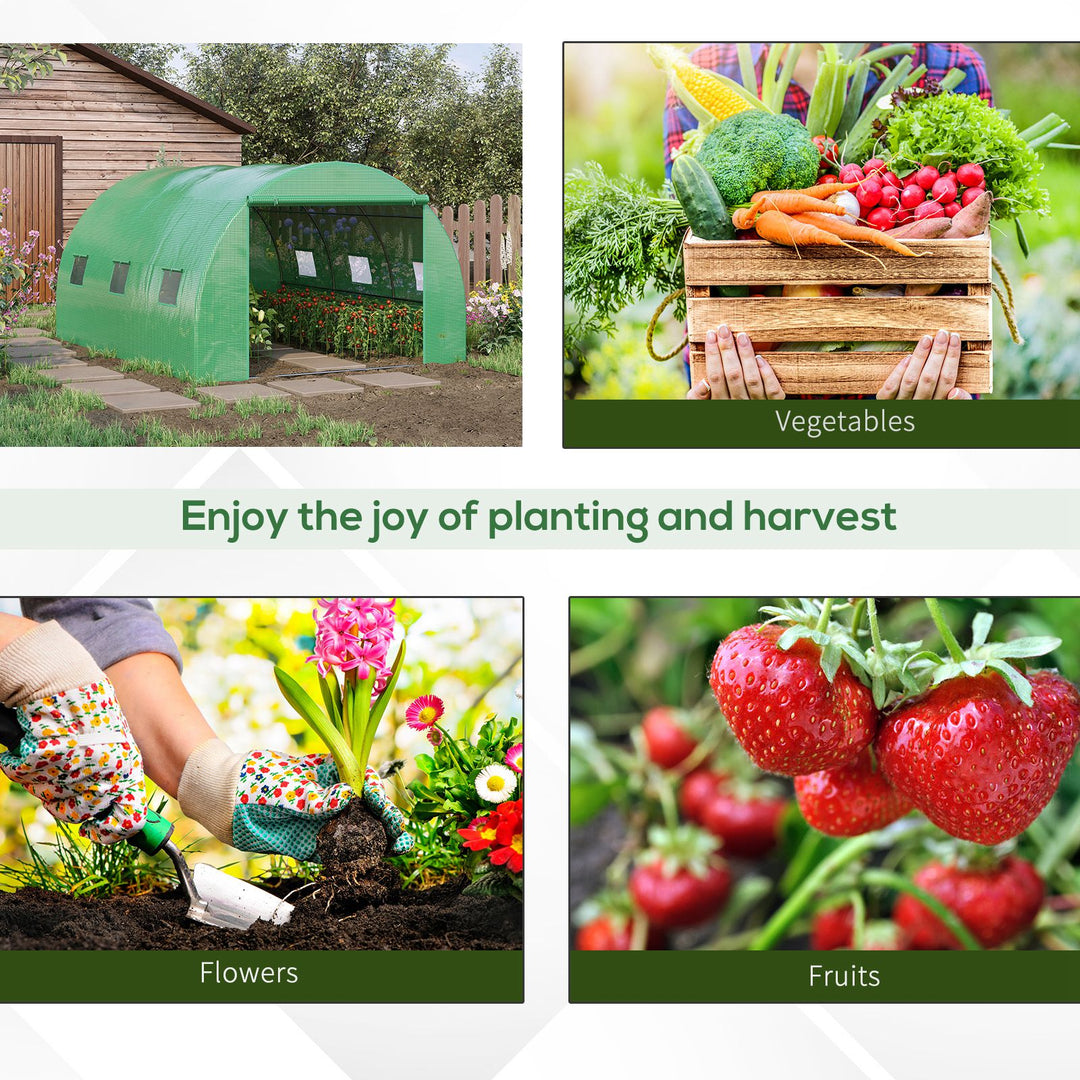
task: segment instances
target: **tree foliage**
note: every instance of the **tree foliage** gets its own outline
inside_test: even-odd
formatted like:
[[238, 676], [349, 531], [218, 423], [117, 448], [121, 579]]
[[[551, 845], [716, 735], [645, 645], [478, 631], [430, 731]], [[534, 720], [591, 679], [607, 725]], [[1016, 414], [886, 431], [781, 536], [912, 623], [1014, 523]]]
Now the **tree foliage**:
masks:
[[180, 75], [174, 65], [174, 59], [184, 51], [183, 45], [164, 43], [102, 43], [100, 47], [166, 81], [176, 83]]
[[244, 138], [244, 163], [301, 163], [324, 160], [356, 161], [387, 171], [442, 205], [521, 191], [521, 87], [519, 58], [507, 46], [493, 46], [482, 74], [474, 79], [452, 63], [449, 44], [268, 43], [202, 44], [188, 62], [186, 89], [252, 124], [258, 130]]
[[46, 44], [6, 43], [0, 45], [0, 86], [15, 94], [30, 86], [35, 80], [52, 74], [55, 64], [64, 62], [66, 58], [65, 54], [54, 47]]

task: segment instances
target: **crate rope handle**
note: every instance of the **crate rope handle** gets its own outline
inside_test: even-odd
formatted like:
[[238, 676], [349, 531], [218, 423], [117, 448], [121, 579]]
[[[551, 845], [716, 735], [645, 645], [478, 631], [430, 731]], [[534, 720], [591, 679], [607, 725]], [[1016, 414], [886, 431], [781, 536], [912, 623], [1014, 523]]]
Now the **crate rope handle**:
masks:
[[1002, 306], [1004, 316], [1013, 341], [1018, 345], [1022, 345], [1026, 342], [1019, 332], [1015, 316], [1015, 300], [1012, 287], [1003, 265], [996, 256], [991, 255], [992, 264], [1001, 279], [1004, 289], [1004, 293], [995, 282], [991, 282], [991, 287]]
[[648, 353], [653, 360], [660, 362], [673, 358], [682, 352], [689, 342], [688, 335], [684, 337], [683, 341], [671, 352], [662, 356], [656, 353], [653, 346], [653, 336], [658, 320], [668, 306], [686, 292], [684, 288], [679, 288], [665, 296], [651, 318], [647, 328], [646, 337], [646, 344]]

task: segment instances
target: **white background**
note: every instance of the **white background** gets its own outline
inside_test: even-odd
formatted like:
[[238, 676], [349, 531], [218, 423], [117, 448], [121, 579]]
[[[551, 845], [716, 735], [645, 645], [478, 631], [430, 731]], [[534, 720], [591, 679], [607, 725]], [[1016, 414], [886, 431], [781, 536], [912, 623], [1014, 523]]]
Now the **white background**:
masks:
[[[488, 1006], [110, 1006], [109, 987], [95, 984], [91, 956], [81, 994], [101, 999], [100, 1006], [0, 1006], [0, 1076], [73, 1078], [306, 1077], [548, 1078], [554, 1069], [579, 1075], [860, 1078], [908, 1080], [957, 1075], [1075, 1074], [1077, 1007], [953, 1006], [768, 1006], [567, 1006], [566, 969], [566, 597], [575, 594], [1067, 594], [1080, 592], [1080, 561], [1075, 553], [1040, 550], [1039, 522], [1030, 521], [1030, 552], [966, 551], [967, 535], [942, 535], [940, 552], [896, 552], [759, 552], [729, 548], [674, 553], [619, 550], [599, 553], [163, 552], [102, 551], [95, 546], [93, 522], [66, 520], [60, 503], [47, 521], [3, 520], [4, 532], [25, 535], [25, 549], [0, 554], [0, 593], [234, 594], [429, 593], [526, 596], [527, 730], [530, 770], [525, 1006]], [[753, 23], [754, 6], [640, 3], [491, 5], [262, 2], [51, 2], [4, 7], [5, 35], [25, 40], [306, 40], [327, 36], [378, 41], [425, 35], [457, 42], [463, 34], [524, 43], [527, 262], [524, 449], [0, 451], [0, 487], [329, 488], [467, 486], [504, 488], [508, 496], [532, 488], [742, 487], [971, 488], [987, 491], [985, 515], [969, 525], [984, 536], [1010, 508], [994, 499], [994, 487], [1035, 486], [1072, 490], [1080, 456], [1072, 452], [706, 452], [562, 451], [560, 294], [561, 48], [562, 39], [806, 39], [822, 34], [821, 23], [850, 38], [1008, 39], [1046, 26], [1059, 38], [1075, 37], [1073, 8], [1052, 4], [890, 8], [905, 23], [856, 25], [854, 8], [773, 3]], [[48, 538], [59, 530], [85, 533], [85, 552], [52, 553]]]

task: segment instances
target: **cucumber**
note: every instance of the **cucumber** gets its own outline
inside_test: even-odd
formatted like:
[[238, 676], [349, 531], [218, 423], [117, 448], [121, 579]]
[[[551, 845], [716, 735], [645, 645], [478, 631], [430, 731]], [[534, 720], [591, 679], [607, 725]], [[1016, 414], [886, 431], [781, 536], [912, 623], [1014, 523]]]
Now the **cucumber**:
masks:
[[728, 211], [713, 180], [705, 168], [688, 154], [680, 154], [672, 164], [671, 179], [674, 190], [696, 237], [707, 240], [733, 240], [736, 234]]

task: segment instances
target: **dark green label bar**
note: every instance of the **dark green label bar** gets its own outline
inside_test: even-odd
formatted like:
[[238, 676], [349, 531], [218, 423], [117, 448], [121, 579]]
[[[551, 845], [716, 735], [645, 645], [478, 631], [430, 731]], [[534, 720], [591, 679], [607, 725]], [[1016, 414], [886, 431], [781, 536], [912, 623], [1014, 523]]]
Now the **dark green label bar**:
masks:
[[519, 951], [279, 951], [10, 951], [0, 951], [0, 986], [6, 987], [2, 1001], [24, 1003], [201, 1003], [469, 1003], [518, 1003], [524, 1000], [523, 952]]
[[930, 448], [934, 449], [1013, 448], [1071, 449], [1080, 446], [1080, 401], [887, 402], [834, 400], [763, 402], [593, 401], [564, 401], [564, 447], [573, 448]]
[[1011, 1003], [1071, 1003], [1080, 1000], [1080, 983], [1076, 978], [1076, 958], [1065, 952], [834, 952], [786, 951], [751, 953], [719, 951], [573, 952], [570, 961], [570, 1000], [574, 1003]]

